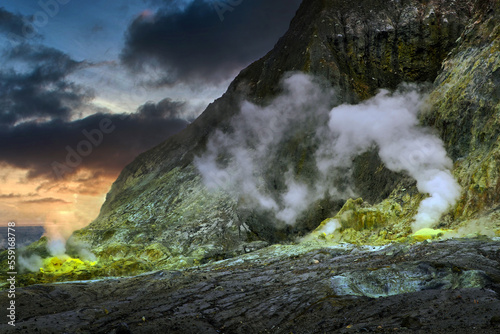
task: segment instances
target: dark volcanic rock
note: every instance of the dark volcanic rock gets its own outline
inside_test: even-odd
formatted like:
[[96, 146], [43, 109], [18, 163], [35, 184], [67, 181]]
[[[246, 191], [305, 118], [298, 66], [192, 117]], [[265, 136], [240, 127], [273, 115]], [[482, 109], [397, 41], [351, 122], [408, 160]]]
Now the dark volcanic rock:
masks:
[[[236, 333], [351, 333], [359, 332], [408, 333], [498, 333], [500, 329], [498, 318], [500, 311], [500, 242], [486, 239], [473, 239], [423, 243], [412, 246], [402, 244], [375, 248], [344, 245], [330, 246], [320, 243], [283, 246], [272, 246], [244, 256], [207, 265], [178, 271], [161, 271], [128, 278], [118, 278], [91, 282], [39, 285], [18, 289], [16, 299], [18, 317], [15, 328], [2, 324], [0, 330], [4, 333]], [[344, 288], [335, 277], [355, 277], [356, 293]], [[384, 291], [378, 298], [367, 297], [365, 292], [374, 288]], [[6, 306], [6, 296], [2, 294], [0, 303]], [[409, 280], [400, 279], [406, 276], [413, 278]]]

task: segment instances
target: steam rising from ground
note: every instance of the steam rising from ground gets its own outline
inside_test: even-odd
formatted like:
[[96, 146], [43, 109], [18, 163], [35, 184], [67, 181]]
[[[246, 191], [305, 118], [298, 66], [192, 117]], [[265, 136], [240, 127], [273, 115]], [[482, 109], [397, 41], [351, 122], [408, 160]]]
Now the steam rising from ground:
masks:
[[[404, 86], [399, 92], [391, 93], [383, 89], [377, 96], [357, 105], [341, 105], [332, 109], [334, 92], [323, 85], [317, 79], [304, 74], [294, 74], [283, 81], [284, 93], [264, 108], [248, 102], [243, 102], [240, 113], [233, 117], [230, 130], [226, 132], [218, 131], [208, 140], [206, 153], [194, 161], [208, 187], [221, 189], [233, 195], [242, 205], [272, 212], [277, 220], [293, 225], [300, 214], [316, 201], [328, 195], [335, 199], [346, 199], [357, 195], [348, 182], [353, 159], [358, 155], [375, 148], [387, 168], [393, 171], [406, 173], [415, 179], [420, 192], [430, 195], [421, 203], [412, 228], [416, 230], [435, 225], [441, 217], [458, 199], [461, 189], [451, 174], [452, 162], [447, 156], [442, 141], [431, 133], [430, 129], [419, 126], [417, 115], [425, 99], [414, 86]], [[316, 172], [314, 176], [300, 177], [291, 163], [285, 177], [286, 189], [276, 194], [265, 173], [280, 163], [276, 159], [279, 146], [293, 139], [297, 133], [312, 143], [310, 150], [314, 150]]]
[[296, 178], [291, 165], [285, 175], [285, 182], [287, 189], [278, 195], [274, 194], [265, 177], [266, 171], [275, 167], [275, 160], [279, 143], [290, 139], [298, 129], [304, 131], [309, 126], [312, 130], [310, 135], [315, 136], [314, 129], [328, 119], [328, 111], [332, 103], [333, 91], [321, 88], [316, 79], [303, 74], [296, 74], [286, 79], [283, 84], [284, 93], [264, 108], [246, 101], [242, 103], [240, 113], [232, 119], [230, 131], [224, 132], [217, 130], [209, 140], [205, 154], [194, 161], [209, 189], [221, 188], [234, 196], [242, 207], [259, 208], [273, 213], [278, 220], [292, 225], [295, 221], [298, 215], [312, 203], [324, 196], [325, 191], [336, 191], [333, 187], [329, 189], [319, 182], [307, 183]]
[[[65, 261], [71, 257], [67, 254], [67, 248], [71, 248], [72, 252], [76, 254], [81, 260], [88, 261], [96, 261], [97, 259], [95, 255], [90, 251], [88, 246], [82, 243], [76, 242], [70, 238], [72, 229], [69, 227], [63, 228], [59, 225], [46, 223], [44, 227], [46, 231], [44, 235], [47, 239], [46, 248], [51, 257], [56, 257]], [[44, 266], [44, 260], [39, 255], [34, 254], [27, 256], [20, 255], [18, 259], [19, 266], [21, 271], [37, 272]]]
[[410, 90], [404, 93], [391, 94], [383, 89], [377, 96], [358, 105], [343, 105], [333, 109], [330, 114], [329, 128], [336, 138], [332, 148], [333, 156], [331, 160], [322, 160], [321, 164], [350, 164], [351, 159], [356, 155], [362, 153], [375, 144], [378, 149], [379, 156], [389, 170], [400, 172], [405, 172], [416, 180], [418, 190], [431, 196], [422, 201], [412, 227], [414, 231], [432, 226], [439, 221], [441, 215], [451, 208], [460, 196], [461, 188], [451, 174], [452, 162], [448, 157], [441, 140], [432, 134], [429, 129], [419, 126], [417, 115], [424, 100], [422, 96], [414, 90]]

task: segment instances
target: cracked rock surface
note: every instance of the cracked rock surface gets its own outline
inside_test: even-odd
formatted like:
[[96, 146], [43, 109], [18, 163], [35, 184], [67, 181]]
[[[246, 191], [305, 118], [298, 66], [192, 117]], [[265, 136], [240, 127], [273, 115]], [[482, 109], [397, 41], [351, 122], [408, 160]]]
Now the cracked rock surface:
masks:
[[[234, 258], [178, 271], [160, 271], [133, 277], [29, 286], [16, 291], [17, 317], [16, 327], [0, 325], [1, 333], [353, 333], [358, 332], [441, 333], [498, 333], [500, 329], [500, 240], [496, 239], [454, 239], [436, 242], [424, 242], [412, 245], [398, 244], [377, 247], [327, 244], [318, 242], [295, 245], [275, 245]], [[5, 306], [6, 296], [2, 294], [0, 303]]]

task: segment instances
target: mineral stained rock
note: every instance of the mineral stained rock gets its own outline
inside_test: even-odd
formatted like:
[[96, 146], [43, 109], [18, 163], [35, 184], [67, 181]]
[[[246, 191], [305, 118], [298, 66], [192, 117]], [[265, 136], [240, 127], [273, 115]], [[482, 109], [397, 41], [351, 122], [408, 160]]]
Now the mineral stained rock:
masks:
[[[35, 285], [18, 290], [16, 297], [18, 319], [14, 328], [5, 324], [0, 325], [2, 333], [280, 333], [357, 333], [361, 332], [400, 333], [498, 333], [500, 326], [498, 319], [500, 312], [500, 242], [486, 239], [451, 240], [413, 245], [401, 244], [374, 247], [370, 246], [336, 245], [321, 241], [311, 242], [298, 245], [275, 245], [239, 257], [178, 271], [159, 271], [134, 277], [56, 284]], [[0, 303], [5, 305], [7, 297], [2, 293]]]

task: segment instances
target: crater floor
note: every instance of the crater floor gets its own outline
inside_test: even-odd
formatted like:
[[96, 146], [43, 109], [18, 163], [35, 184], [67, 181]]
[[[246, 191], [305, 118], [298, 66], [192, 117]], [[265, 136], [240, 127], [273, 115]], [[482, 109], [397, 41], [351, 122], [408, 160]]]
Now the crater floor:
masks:
[[[269, 333], [353, 333], [357, 332], [408, 333], [500, 333], [500, 240], [484, 238], [471, 239], [452, 239], [412, 244], [395, 244], [383, 246], [356, 246], [349, 244], [330, 244], [325, 241], [304, 242], [297, 245], [275, 245], [234, 258], [178, 271], [161, 271], [130, 277], [29, 286], [16, 290], [17, 326], [0, 325], [1, 333]], [[6, 295], [2, 293], [0, 304], [6, 305]]]

